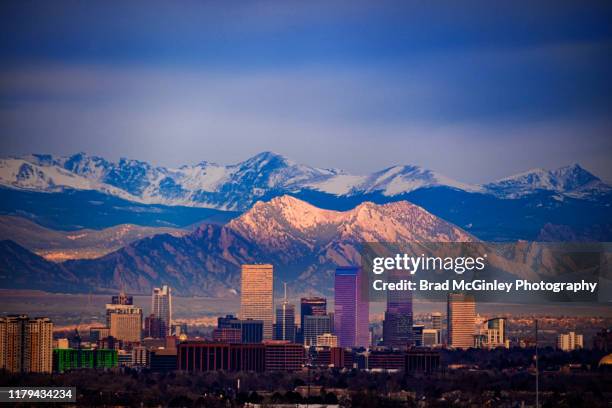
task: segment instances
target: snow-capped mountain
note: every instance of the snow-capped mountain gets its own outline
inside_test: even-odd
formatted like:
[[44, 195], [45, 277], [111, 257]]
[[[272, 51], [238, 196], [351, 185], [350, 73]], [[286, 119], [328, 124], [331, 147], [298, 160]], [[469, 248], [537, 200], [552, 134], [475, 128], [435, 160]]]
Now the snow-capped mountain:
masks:
[[441, 187], [469, 193], [478, 193], [513, 199], [543, 190], [576, 198], [587, 198], [602, 192], [610, 192], [610, 187], [593, 175], [577, 165], [550, 171], [538, 169], [480, 186], [460, 182], [432, 171], [415, 166], [395, 166], [367, 175], [351, 175], [341, 170], [316, 168], [296, 163], [282, 156], [269, 152], [264, 152], [237, 164], [227, 165], [206, 162], [174, 168], [156, 167], [142, 161], [124, 159], [112, 162], [100, 157], [80, 153], [70, 156], [33, 155], [0, 160], [0, 185], [11, 188], [43, 192], [57, 192], [65, 189], [94, 190], [139, 203], [212, 208], [223, 210], [245, 211], [257, 201], [289, 193], [298, 194], [311, 191], [338, 197], [355, 197], [375, 194], [388, 199], [423, 189]]
[[539, 168], [530, 170], [526, 172], [505, 178], [499, 180], [485, 185], [486, 189], [496, 195], [506, 198], [516, 198], [531, 194], [538, 191], [546, 191], [577, 198], [587, 197], [594, 194], [610, 192], [611, 187], [603, 182], [598, 178], [577, 164], [569, 165], [553, 170], [548, 170]]

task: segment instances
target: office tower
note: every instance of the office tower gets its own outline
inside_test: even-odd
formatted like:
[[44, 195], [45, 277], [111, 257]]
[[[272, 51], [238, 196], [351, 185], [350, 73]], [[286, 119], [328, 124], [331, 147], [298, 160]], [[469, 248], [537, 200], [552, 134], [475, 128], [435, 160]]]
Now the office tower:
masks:
[[432, 329], [436, 329], [440, 331], [442, 330], [442, 314], [439, 312], [433, 312], [431, 315]]
[[369, 344], [369, 304], [367, 300], [367, 292], [361, 286], [361, 271], [359, 267], [340, 267], [336, 269], [335, 278], [335, 303], [334, 330], [339, 340], [340, 347], [367, 347]]
[[448, 330], [448, 343], [450, 347], [457, 348], [469, 348], [474, 346], [475, 322], [475, 301], [473, 296], [459, 293], [449, 293], [447, 306]]
[[413, 325], [412, 328], [413, 338], [413, 342], [414, 346], [418, 347], [422, 347], [423, 345], [423, 337], [424, 325]]
[[422, 336], [423, 334], [423, 341], [422, 345], [426, 347], [434, 347], [440, 344], [441, 342], [441, 334], [440, 330], [436, 329], [423, 329]]
[[295, 322], [295, 306], [288, 302], [286, 288], [286, 282], [284, 285], [285, 293], [283, 301], [276, 309], [276, 321], [274, 337], [275, 340], [287, 340], [293, 343], [295, 342], [296, 327]]
[[161, 326], [160, 330], [163, 335], [158, 337], [164, 337], [171, 334], [172, 314], [172, 300], [171, 289], [168, 285], [163, 285], [162, 288], [154, 288], [152, 294], [152, 301], [151, 314], [155, 315], [159, 319]]
[[18, 373], [37, 372], [46, 373], [51, 372], [52, 368], [53, 328], [53, 324], [49, 318], [39, 318], [29, 319], [26, 315], [0, 317], [0, 369], [5, 369], [10, 372]]
[[274, 308], [273, 291], [273, 266], [270, 264], [255, 264], [253, 265], [242, 265], [241, 278], [241, 298], [240, 315], [241, 319], [254, 319], [263, 321], [263, 339], [272, 339], [273, 335]]
[[300, 304], [300, 325], [303, 326], [304, 322], [304, 316], [308, 315], [323, 316], [327, 315], [327, 302], [326, 298], [320, 297], [302, 297]]
[[383, 326], [383, 344], [388, 347], [393, 348], [406, 348], [414, 342], [412, 330], [413, 325], [412, 302], [412, 295], [410, 291], [387, 291], [387, 308], [385, 312]]
[[329, 315], [321, 316], [306, 315], [304, 318], [303, 331], [304, 345], [309, 346], [317, 346], [317, 336], [327, 333], [331, 333], [331, 323]]
[[558, 348], [564, 351], [569, 351], [577, 349], [583, 348], [583, 335], [574, 333], [573, 331], [566, 334], [559, 334], [557, 338], [557, 348]]
[[337, 347], [338, 345], [338, 337], [329, 333], [325, 333], [318, 336], [317, 335], [317, 339], [316, 343], [317, 347]]
[[143, 322], [142, 309], [130, 304], [107, 304], [106, 309], [107, 325], [109, 328], [109, 335], [118, 340], [129, 342], [137, 342], [141, 340]]
[[238, 319], [231, 315], [227, 315], [226, 317], [218, 317], [218, 328], [223, 329], [227, 328], [232, 329], [240, 329], [241, 333], [241, 343], [260, 343], [263, 339], [263, 330], [264, 322], [260, 320], [247, 319], [243, 320]]
[[165, 322], [159, 317], [153, 314], [151, 314], [145, 318], [144, 323], [144, 337], [157, 338], [164, 338], [168, 335]]

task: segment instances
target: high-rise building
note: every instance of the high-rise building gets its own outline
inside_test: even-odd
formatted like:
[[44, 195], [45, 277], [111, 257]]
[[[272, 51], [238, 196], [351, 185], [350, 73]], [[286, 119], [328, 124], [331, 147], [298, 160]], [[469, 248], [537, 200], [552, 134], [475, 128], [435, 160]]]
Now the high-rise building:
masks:
[[340, 267], [336, 269], [335, 278], [335, 303], [334, 331], [338, 338], [340, 347], [367, 347], [369, 344], [369, 304], [367, 300], [367, 293], [361, 286], [361, 269], [358, 267]]
[[413, 325], [412, 328], [413, 338], [413, 342], [414, 346], [418, 347], [422, 347], [423, 345], [423, 339], [424, 325]]
[[274, 335], [274, 340], [286, 340], [294, 343], [295, 341], [296, 330], [295, 319], [295, 306], [287, 301], [286, 284], [285, 282], [285, 295], [283, 301], [276, 309], [276, 321]]
[[160, 328], [161, 333], [163, 333], [163, 337], [171, 335], [172, 315], [172, 300], [171, 289], [168, 285], [164, 285], [160, 288], [154, 288], [152, 294], [152, 301], [151, 314], [155, 315], [159, 319], [161, 327]]
[[450, 347], [463, 349], [473, 347], [474, 345], [475, 323], [475, 301], [473, 296], [459, 293], [449, 293], [447, 306], [448, 310], [447, 314], [448, 322], [448, 343]]
[[410, 291], [387, 291], [387, 309], [384, 316], [383, 329], [383, 344], [388, 347], [395, 348], [406, 348], [414, 342], [412, 330], [413, 324], [412, 301], [412, 295]]
[[433, 312], [431, 315], [431, 319], [432, 329], [436, 329], [440, 331], [442, 330], [442, 314], [439, 312]]
[[109, 328], [109, 334], [115, 339], [128, 342], [137, 342], [141, 340], [143, 321], [142, 309], [133, 305], [115, 304], [107, 304], [106, 307], [107, 325]]
[[310, 315], [319, 316], [325, 316], [327, 313], [327, 302], [326, 298], [322, 297], [302, 297], [300, 304], [300, 325], [303, 326], [304, 324], [304, 316]]
[[583, 334], [577, 334], [573, 331], [565, 334], [559, 334], [557, 338], [557, 348], [558, 348], [564, 351], [571, 351], [577, 349], [583, 348]]
[[159, 317], [153, 314], [151, 314], [145, 318], [144, 323], [144, 333], [143, 335], [146, 339], [147, 337], [154, 338], [165, 338], [168, 334], [165, 322]]
[[317, 315], [307, 315], [304, 317], [303, 330], [304, 345], [309, 346], [317, 346], [317, 338], [321, 335], [327, 333], [331, 333], [331, 321], [328, 315], [321, 316]]
[[15, 373], [38, 372], [47, 373], [52, 371], [53, 324], [49, 318], [39, 318], [29, 319], [27, 315], [0, 317], [0, 368]]
[[273, 286], [273, 266], [270, 264], [254, 264], [252, 265], [242, 265], [241, 278], [241, 298], [240, 315], [241, 319], [255, 319], [263, 321], [263, 339], [272, 339], [273, 335], [274, 311]]

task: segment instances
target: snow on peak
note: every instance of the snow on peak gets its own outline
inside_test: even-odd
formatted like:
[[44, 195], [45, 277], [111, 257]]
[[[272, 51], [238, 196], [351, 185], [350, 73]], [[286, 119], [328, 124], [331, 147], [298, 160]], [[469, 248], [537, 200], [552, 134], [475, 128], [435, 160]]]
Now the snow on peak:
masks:
[[547, 191], [572, 196], [583, 196], [603, 192], [610, 191], [610, 187], [578, 164], [573, 164], [552, 170], [537, 168], [508, 177], [503, 178], [483, 186], [487, 190], [493, 194], [507, 198], [516, 198], [531, 194], [539, 190]]

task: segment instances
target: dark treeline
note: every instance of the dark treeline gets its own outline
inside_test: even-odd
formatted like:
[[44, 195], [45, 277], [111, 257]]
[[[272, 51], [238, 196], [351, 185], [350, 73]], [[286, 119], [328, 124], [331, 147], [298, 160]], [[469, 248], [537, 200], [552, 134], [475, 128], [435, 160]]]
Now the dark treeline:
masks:
[[[246, 402], [263, 403], [300, 403], [339, 404], [344, 407], [411, 407], [423, 402], [429, 407], [493, 406], [508, 407], [518, 406], [521, 401], [533, 405], [535, 385], [533, 372], [527, 369], [533, 361], [533, 350], [515, 349], [488, 351], [476, 350], [444, 352], [443, 357], [446, 364], [479, 364], [479, 369], [446, 370], [430, 375], [416, 375], [399, 372], [389, 373], [355, 370], [345, 371], [322, 369], [292, 373], [277, 372], [257, 373], [231, 373], [219, 372], [197, 373], [157, 373], [127, 369], [102, 371], [90, 370], [77, 370], [61, 374], [45, 375], [39, 374], [17, 375], [0, 372], [0, 384], [7, 386], [72, 386], [77, 388], [78, 406], [165, 406], [198, 407], [240, 407]], [[542, 371], [540, 387], [542, 407], [605, 407], [612, 398], [612, 374], [591, 364], [602, 354], [586, 350], [567, 354], [546, 348], [541, 355], [541, 367], [563, 366], [569, 362], [582, 365], [577, 372]], [[308, 384], [312, 389], [309, 399], [303, 391]], [[240, 389], [236, 388], [240, 379]]]

